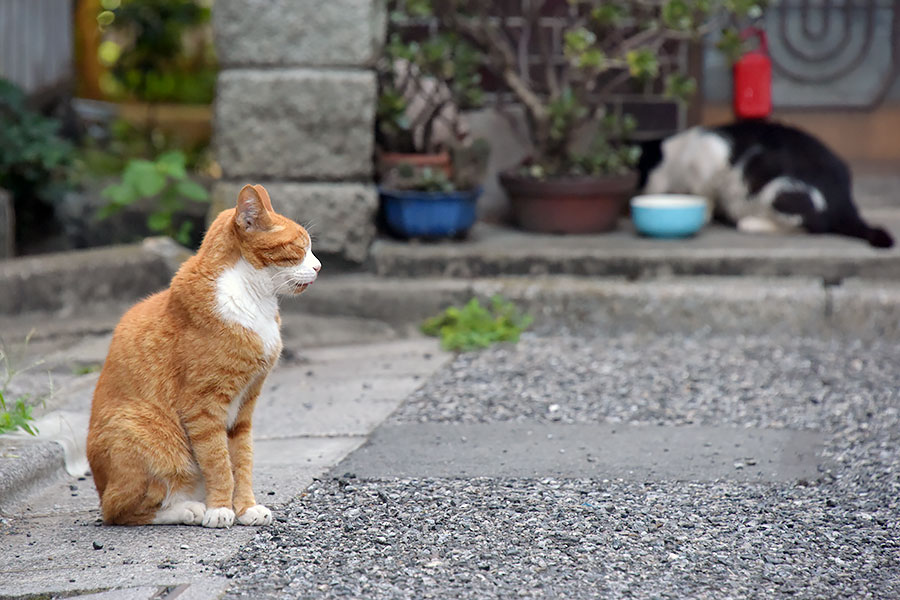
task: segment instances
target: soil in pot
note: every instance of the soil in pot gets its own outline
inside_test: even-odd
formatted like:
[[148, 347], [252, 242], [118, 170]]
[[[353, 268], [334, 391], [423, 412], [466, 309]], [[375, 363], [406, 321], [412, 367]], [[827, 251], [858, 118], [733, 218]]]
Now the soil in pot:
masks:
[[620, 176], [602, 177], [568, 177], [543, 180], [506, 173], [500, 175], [500, 181], [509, 198], [514, 220], [519, 227], [528, 231], [569, 234], [606, 232], [614, 229], [628, 199], [634, 194], [637, 178], [635, 172]]

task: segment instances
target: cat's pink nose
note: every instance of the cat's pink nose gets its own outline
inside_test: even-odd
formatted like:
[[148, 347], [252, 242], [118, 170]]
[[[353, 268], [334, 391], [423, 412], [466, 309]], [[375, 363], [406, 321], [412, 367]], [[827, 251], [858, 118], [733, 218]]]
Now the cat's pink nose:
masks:
[[319, 272], [321, 268], [321, 264], [320, 264], [313, 267], [313, 270], [317, 273]]

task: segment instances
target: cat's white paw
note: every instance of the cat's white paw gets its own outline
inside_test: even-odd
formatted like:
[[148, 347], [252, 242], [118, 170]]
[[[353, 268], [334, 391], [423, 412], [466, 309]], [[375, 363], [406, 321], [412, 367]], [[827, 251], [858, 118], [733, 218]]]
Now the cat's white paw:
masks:
[[209, 528], [225, 528], [233, 526], [235, 514], [230, 508], [222, 507], [217, 508], [208, 508], [203, 516], [202, 525]]
[[206, 511], [206, 507], [203, 503], [194, 501], [187, 501], [182, 504], [182, 523], [186, 525], [199, 525], [203, 520]]
[[266, 507], [262, 505], [255, 505], [246, 510], [243, 514], [237, 517], [238, 524], [252, 526], [267, 525], [271, 524], [273, 519], [271, 511]]
[[200, 525], [206, 511], [206, 507], [203, 503], [195, 501], [181, 501], [173, 504], [165, 509], [158, 511], [153, 521], [153, 524], [162, 525], [176, 525], [180, 524], [189, 525]]

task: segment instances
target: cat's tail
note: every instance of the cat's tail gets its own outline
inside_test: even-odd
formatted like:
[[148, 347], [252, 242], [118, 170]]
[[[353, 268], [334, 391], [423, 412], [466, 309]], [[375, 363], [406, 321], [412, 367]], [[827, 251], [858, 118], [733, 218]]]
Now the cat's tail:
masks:
[[844, 223], [840, 233], [853, 237], [860, 238], [867, 241], [872, 247], [885, 249], [893, 247], [894, 240], [891, 234], [884, 229], [879, 227], [873, 227], [866, 224], [861, 218], [857, 217], [856, 218]]

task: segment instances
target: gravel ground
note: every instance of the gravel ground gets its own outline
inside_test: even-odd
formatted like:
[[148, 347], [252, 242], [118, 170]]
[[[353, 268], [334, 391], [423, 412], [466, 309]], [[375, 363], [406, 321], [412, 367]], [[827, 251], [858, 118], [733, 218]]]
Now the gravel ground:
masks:
[[480, 597], [795, 598], [900, 598], [900, 348], [836, 340], [723, 337], [592, 338], [567, 335], [524, 338], [519, 344], [461, 356], [412, 396], [391, 419], [396, 424], [426, 421], [491, 422], [507, 420], [573, 423], [605, 421], [663, 425], [700, 424], [819, 430], [826, 433], [826, 466], [816, 480], [784, 484], [765, 484], [526, 479], [419, 480], [342, 478], [317, 482], [222, 570], [235, 582], [230, 598], [357, 597], [416, 598]]
[[265, 530], [225, 568], [226, 575], [237, 580], [228, 598], [477, 598], [494, 597], [591, 598], [595, 597], [676, 598], [818, 598], [900, 598], [900, 541], [896, 527], [897, 495], [890, 499], [839, 493], [819, 487], [768, 487], [751, 485], [670, 483], [652, 484], [574, 480], [474, 480], [405, 480], [373, 481], [335, 480], [317, 483], [272, 528]]
[[650, 338], [633, 336], [597, 339], [569, 336], [524, 338], [517, 346], [505, 345], [479, 352], [460, 355], [449, 367], [431, 379], [426, 386], [411, 397], [393, 417], [391, 422], [488, 422], [502, 420], [578, 423], [619, 422], [666, 425], [703, 424], [825, 430], [829, 431], [871, 421], [871, 416], [891, 407], [894, 418], [900, 405], [900, 347], [896, 344], [865, 345], [856, 341], [735, 337], [688, 337], [668, 335]]

